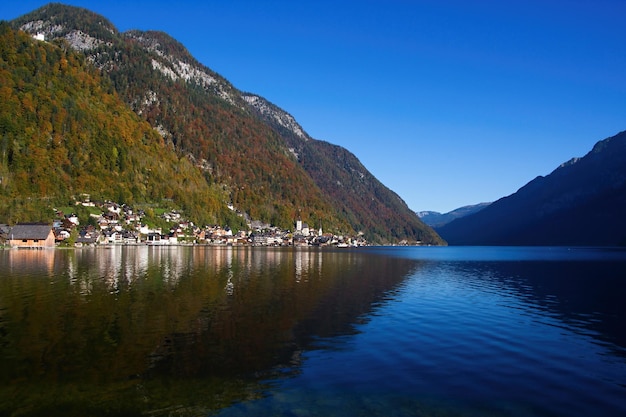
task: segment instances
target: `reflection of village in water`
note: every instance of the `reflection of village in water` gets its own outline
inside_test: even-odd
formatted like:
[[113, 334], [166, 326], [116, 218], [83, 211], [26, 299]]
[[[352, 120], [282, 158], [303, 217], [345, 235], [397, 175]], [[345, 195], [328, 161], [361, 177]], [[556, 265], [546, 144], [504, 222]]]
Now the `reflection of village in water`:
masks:
[[[158, 265], [159, 273], [163, 283], [170, 287], [175, 287], [186, 272], [196, 269], [215, 274], [225, 273], [228, 277], [228, 288], [231, 292], [236, 287], [237, 281], [268, 267], [288, 264], [292, 264], [295, 282], [308, 281], [310, 270], [315, 269], [317, 277], [321, 275], [323, 258], [319, 250], [303, 249], [295, 248], [291, 250], [276, 248], [230, 247], [186, 247], [154, 246], [132, 247], [116, 246], [116, 247], [85, 249], [77, 251], [34, 250], [2, 251], [7, 259], [7, 266], [16, 271], [26, 272], [30, 269], [40, 274], [44, 268], [50, 277], [66, 275], [71, 284], [80, 285], [84, 293], [90, 293], [93, 282], [104, 282], [112, 292], [120, 290], [120, 286], [129, 287], [146, 275], [150, 266]], [[57, 271], [55, 274], [55, 258], [66, 259], [67, 254], [67, 260], [62, 265], [56, 264]]]

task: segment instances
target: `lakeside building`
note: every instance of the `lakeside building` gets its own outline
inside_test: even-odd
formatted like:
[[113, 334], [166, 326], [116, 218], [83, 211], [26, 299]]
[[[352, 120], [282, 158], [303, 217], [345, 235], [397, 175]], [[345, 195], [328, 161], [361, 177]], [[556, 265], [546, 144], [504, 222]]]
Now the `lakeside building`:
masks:
[[52, 226], [39, 224], [17, 224], [10, 229], [8, 236], [9, 244], [11, 247], [24, 248], [51, 248], [55, 246], [55, 236], [53, 232]]

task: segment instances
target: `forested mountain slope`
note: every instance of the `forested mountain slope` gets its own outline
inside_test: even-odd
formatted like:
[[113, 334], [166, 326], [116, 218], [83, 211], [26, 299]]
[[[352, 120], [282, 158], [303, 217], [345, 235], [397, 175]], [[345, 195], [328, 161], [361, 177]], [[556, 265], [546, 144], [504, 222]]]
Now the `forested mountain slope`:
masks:
[[80, 55], [57, 44], [41, 42], [22, 32], [16, 32], [5, 23], [0, 23], [0, 217], [9, 222], [50, 219], [52, 205], [62, 205], [86, 192], [96, 199], [109, 199], [131, 203], [174, 199], [195, 218], [207, 222], [229, 215], [223, 209], [223, 191], [210, 185], [200, 176], [197, 168], [185, 157], [178, 156], [152, 127], [129, 109], [106, 80]]
[[[87, 62], [93, 64], [132, 110], [159, 132], [166, 144], [180, 157], [191, 161], [209, 187], [222, 190], [225, 200], [254, 218], [288, 228], [295, 218], [301, 218], [315, 228], [321, 225], [328, 230], [348, 232], [363, 231], [371, 241], [390, 242], [406, 239], [438, 244], [443, 241], [415, 216], [408, 215], [409, 210], [401, 199], [373, 178], [348, 151], [338, 147], [332, 152], [318, 151], [315, 161], [299, 159], [285, 130], [261, 117], [253, 104], [225, 79], [194, 59], [183, 46], [165, 33], [132, 31], [121, 33], [105, 18], [84, 9], [51, 3], [12, 22], [13, 26], [32, 34], [43, 33], [48, 41], [62, 40], [85, 56]], [[352, 173], [341, 160], [348, 155], [352, 166], [367, 177], [373, 185], [358, 188], [358, 196], [339, 194], [328, 185], [346, 181], [345, 173]], [[316, 171], [339, 173], [338, 169], [343, 170], [340, 177], [331, 180], [314, 175]], [[310, 139], [316, 148], [331, 149], [331, 145]]]

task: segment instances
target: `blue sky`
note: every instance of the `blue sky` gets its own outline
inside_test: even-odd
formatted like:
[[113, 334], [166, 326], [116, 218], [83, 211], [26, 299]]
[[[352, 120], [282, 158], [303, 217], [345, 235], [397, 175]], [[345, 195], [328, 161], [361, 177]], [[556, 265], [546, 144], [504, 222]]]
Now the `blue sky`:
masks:
[[[402, 197], [412, 209], [446, 212], [465, 205], [494, 200], [513, 193], [537, 175], [546, 175], [568, 159], [586, 154], [596, 142], [626, 129], [626, 0], [467, 1], [455, 0], [268, 1], [252, 0], [207, 1], [113, 0], [96, 2], [69, 0], [63, 3], [84, 7], [104, 15], [121, 31], [132, 29], [165, 31], [181, 42], [201, 62], [223, 76], [241, 90], [258, 94], [291, 113], [312, 137], [340, 145], [352, 151], [376, 177]], [[20, 0], [0, 4], [0, 19], [10, 20], [42, 6], [46, 1]]]

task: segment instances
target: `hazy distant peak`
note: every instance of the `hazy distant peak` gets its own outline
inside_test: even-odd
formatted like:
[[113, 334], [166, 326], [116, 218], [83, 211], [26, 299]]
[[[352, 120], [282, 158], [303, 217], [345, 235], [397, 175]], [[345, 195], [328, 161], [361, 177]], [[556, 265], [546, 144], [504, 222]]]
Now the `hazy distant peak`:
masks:
[[434, 211], [424, 211], [416, 212], [417, 216], [426, 224], [432, 227], [438, 228], [457, 219], [473, 214], [480, 211], [490, 205], [492, 203], [484, 202], [479, 204], [464, 206], [456, 209], [444, 214]]

